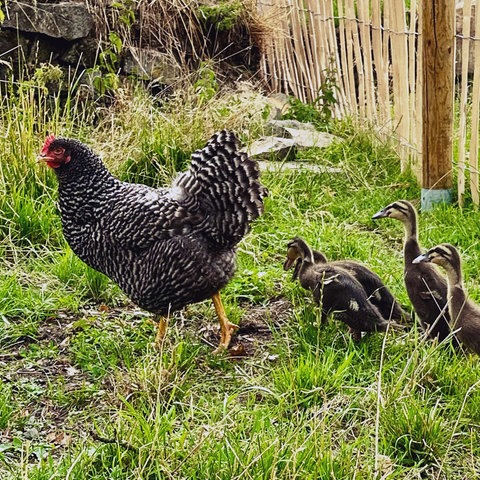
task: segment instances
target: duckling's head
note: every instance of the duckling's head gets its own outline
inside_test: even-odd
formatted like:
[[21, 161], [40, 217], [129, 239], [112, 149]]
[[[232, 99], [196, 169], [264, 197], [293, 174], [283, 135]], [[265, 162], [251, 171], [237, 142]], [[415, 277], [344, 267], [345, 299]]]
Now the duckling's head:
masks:
[[[312, 250], [313, 256], [313, 264], [325, 264], [328, 260], [326, 256], [321, 252], [317, 250]], [[297, 280], [303, 261], [302, 257], [298, 257], [295, 262], [295, 266], [292, 275], [292, 280]], [[285, 270], [290, 269], [292, 265], [286, 266], [288, 259], [288, 254], [287, 259], [284, 266]]]
[[296, 237], [290, 241], [287, 245], [287, 257], [284, 263], [283, 269], [284, 268], [285, 272], [293, 267], [296, 262], [297, 265], [294, 274], [294, 276], [296, 272], [298, 275], [298, 267], [302, 261], [306, 261], [313, 262], [313, 254], [311, 249], [308, 245], [302, 238]]
[[420, 255], [413, 260], [412, 263], [430, 262], [441, 266], [444, 268], [448, 269], [449, 267], [453, 267], [457, 268], [460, 264], [460, 257], [456, 248], [452, 245], [447, 243], [443, 243], [431, 248], [424, 254]]
[[416, 213], [415, 209], [411, 203], [405, 200], [399, 200], [390, 204], [375, 214], [371, 218], [375, 220], [381, 218], [393, 218], [402, 221], [403, 223], [410, 222], [412, 218], [415, 218]]

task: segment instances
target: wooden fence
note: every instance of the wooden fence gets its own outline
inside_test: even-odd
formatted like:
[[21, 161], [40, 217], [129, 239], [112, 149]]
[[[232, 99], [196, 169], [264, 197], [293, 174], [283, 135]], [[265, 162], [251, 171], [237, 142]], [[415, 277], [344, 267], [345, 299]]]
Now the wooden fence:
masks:
[[[385, 135], [394, 135], [397, 140], [403, 168], [410, 164], [417, 175], [421, 176], [422, 128], [422, 74], [421, 9], [417, 0], [411, 0], [409, 9], [402, 0], [297, 0], [258, 0], [258, 10], [273, 27], [264, 39], [261, 65], [262, 75], [272, 91], [281, 91], [295, 96], [305, 102], [311, 102], [319, 97], [324, 83], [333, 80], [337, 87], [334, 115], [339, 118], [346, 115], [352, 115], [376, 125]], [[480, 40], [474, 32], [480, 32], [480, 9], [474, 0], [465, 0], [463, 19], [460, 23], [461, 33], [456, 35], [457, 54], [456, 73], [456, 100], [459, 121], [455, 131], [455, 164], [457, 168], [459, 202], [463, 202], [467, 183], [474, 203], [479, 205], [479, 177], [478, 172], [480, 81]]]

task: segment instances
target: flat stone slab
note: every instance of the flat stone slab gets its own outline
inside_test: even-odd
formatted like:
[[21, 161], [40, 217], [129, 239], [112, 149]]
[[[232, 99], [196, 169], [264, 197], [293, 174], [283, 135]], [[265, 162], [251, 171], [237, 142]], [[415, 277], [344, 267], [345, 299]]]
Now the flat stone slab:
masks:
[[76, 2], [63, 2], [55, 4], [21, 1], [23, 2], [11, 1], [8, 6], [2, 27], [15, 29], [26, 32], [39, 33], [55, 38], [62, 38], [69, 41], [86, 37], [90, 32], [94, 24], [92, 17], [84, 3]]
[[332, 167], [328, 167], [323, 165], [315, 164], [305, 161], [291, 161], [275, 162], [260, 160], [258, 163], [260, 171], [265, 171], [274, 172], [292, 170], [307, 170], [316, 173], [333, 173], [338, 174], [343, 172], [342, 168]]
[[291, 139], [279, 137], [264, 137], [253, 142], [246, 150], [249, 157], [257, 159], [270, 159], [277, 160], [292, 159], [295, 157], [296, 151], [295, 141]]
[[275, 120], [267, 123], [266, 131], [276, 132], [276, 135], [266, 136], [255, 141], [245, 150], [250, 157], [257, 159], [274, 160], [294, 160], [300, 150], [313, 147], [322, 148], [329, 146], [339, 138], [329, 133], [317, 131], [313, 125], [308, 123], [303, 123], [293, 120]]

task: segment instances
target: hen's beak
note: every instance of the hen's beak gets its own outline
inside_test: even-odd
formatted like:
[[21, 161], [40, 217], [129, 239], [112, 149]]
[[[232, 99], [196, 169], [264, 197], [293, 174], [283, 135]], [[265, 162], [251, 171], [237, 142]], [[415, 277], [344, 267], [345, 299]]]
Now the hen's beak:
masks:
[[428, 255], [426, 254], [422, 254], [418, 256], [411, 262], [414, 264], [425, 262], [430, 262], [430, 259]]
[[39, 155], [39, 156], [36, 157], [36, 163], [45, 163], [49, 161], [53, 160], [51, 157]]

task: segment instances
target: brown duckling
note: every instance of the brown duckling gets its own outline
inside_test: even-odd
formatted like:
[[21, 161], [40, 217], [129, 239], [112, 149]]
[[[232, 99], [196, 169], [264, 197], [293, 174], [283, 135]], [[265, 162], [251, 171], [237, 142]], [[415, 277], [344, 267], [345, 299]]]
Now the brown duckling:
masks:
[[395, 322], [390, 322], [384, 319], [376, 307], [368, 300], [366, 292], [360, 283], [346, 270], [340, 267], [321, 262], [315, 263], [313, 251], [303, 239], [297, 237], [288, 243], [287, 258], [284, 264], [284, 270], [289, 270], [300, 257], [301, 263], [296, 273], [302, 287], [312, 291], [314, 300], [322, 309], [322, 324], [326, 321], [327, 316], [334, 312], [336, 318], [347, 324], [350, 328], [353, 338], [357, 340], [361, 338], [361, 332], [386, 331], [389, 326], [402, 328]]
[[463, 286], [461, 260], [458, 252], [454, 246], [448, 243], [444, 243], [433, 247], [424, 254], [417, 256], [413, 261], [414, 264], [424, 264], [424, 262], [430, 262], [439, 265], [445, 269], [447, 275], [448, 291], [448, 308], [451, 321], [451, 326], [452, 330], [459, 330], [456, 334], [457, 338], [465, 345], [476, 353], [480, 355], [480, 306], [468, 298]]
[[[370, 302], [375, 305], [384, 319], [391, 320], [408, 322], [412, 319], [409, 314], [403, 310], [401, 306], [390, 291], [377, 274], [364, 265], [353, 260], [340, 260], [328, 261], [327, 257], [320, 251], [312, 249], [314, 264], [326, 264], [327, 262], [332, 266], [336, 266], [344, 269], [349, 273], [361, 284], [365, 291]], [[292, 279], [297, 279], [299, 270], [303, 259], [298, 258], [292, 275]]]
[[451, 335], [450, 321], [447, 304], [447, 281], [434, 266], [428, 263], [411, 263], [422, 253], [417, 236], [417, 213], [412, 204], [405, 200], [399, 200], [390, 204], [375, 214], [372, 219], [387, 218], [393, 218], [402, 222], [405, 230], [404, 253], [404, 280], [408, 295], [422, 327], [429, 338], [437, 338], [440, 342], [451, 336], [453, 345], [458, 345], [458, 341]]

